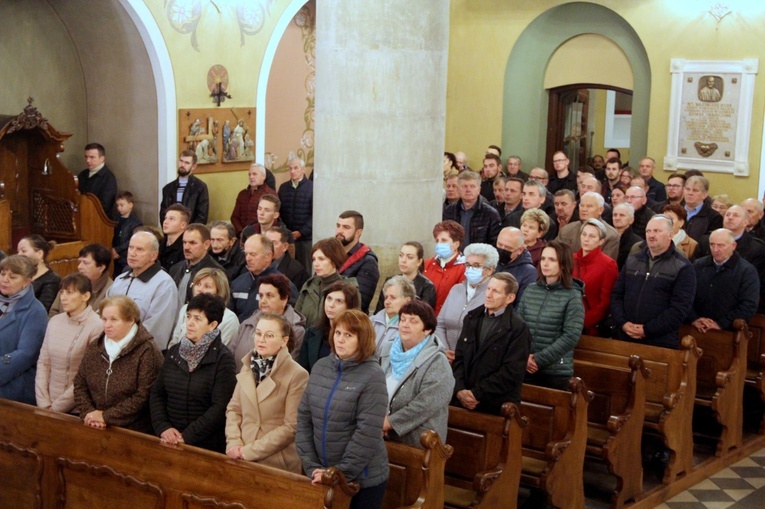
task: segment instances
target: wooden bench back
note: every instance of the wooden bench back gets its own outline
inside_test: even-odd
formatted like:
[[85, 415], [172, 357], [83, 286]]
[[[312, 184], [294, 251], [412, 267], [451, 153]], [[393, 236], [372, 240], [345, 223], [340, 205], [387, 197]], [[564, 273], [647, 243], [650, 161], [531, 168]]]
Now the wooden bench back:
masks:
[[[593, 394], [593, 398], [588, 407], [588, 423], [606, 427], [611, 417], [630, 414], [637, 409], [642, 422], [645, 397], [645, 381], [650, 374], [640, 357], [632, 355], [624, 367], [603, 365], [578, 359], [574, 359], [574, 370], [576, 375], [584, 381], [587, 387]], [[643, 402], [636, 408], [635, 402], [637, 397]]]
[[574, 434], [580, 435], [584, 438], [581, 445], [583, 453], [586, 440], [586, 414], [587, 404], [593, 398], [580, 378], [571, 378], [570, 391], [561, 391], [527, 384], [523, 384], [521, 409], [524, 416], [529, 419], [529, 424], [523, 432], [523, 456], [543, 460], [550, 460], [550, 447], [556, 444], [566, 443], [571, 440]]
[[750, 371], [757, 373], [765, 370], [765, 315], [759, 314], [755, 314], [750, 320], [748, 326], [750, 334], [749, 343], [747, 349], [747, 366]]
[[97, 429], [86, 427], [77, 418], [10, 401], [0, 400], [0, 507], [26, 508], [39, 507], [79, 508], [86, 507], [132, 508], [225, 507], [231, 509], [269, 509], [275, 507], [347, 508], [358, 487], [355, 483], [347, 484], [341, 472], [331, 468], [325, 473], [322, 485], [313, 485], [308, 477], [249, 462], [230, 460], [224, 455], [184, 445], [176, 446], [162, 445], [156, 437], [118, 428]]
[[697, 366], [697, 383], [696, 398], [713, 399], [718, 388], [717, 374], [731, 369], [738, 359], [742, 359], [746, 352], [748, 329], [744, 320], [738, 319], [733, 323], [734, 331], [710, 330], [703, 334], [690, 325], [683, 325], [680, 329], [681, 335], [690, 335], [694, 337], [698, 346], [703, 352]]
[[453, 452], [452, 446], [443, 444], [438, 434], [431, 429], [422, 433], [420, 440], [423, 449], [415, 448], [404, 444], [393, 442], [386, 442], [390, 471], [383, 507], [387, 509], [406, 507], [413, 509], [442, 509], [444, 504], [444, 471], [446, 462]]
[[695, 369], [696, 363], [702, 352], [696, 346], [695, 339], [689, 335], [682, 338], [680, 350], [676, 350], [583, 335], [574, 351], [574, 359], [623, 367], [631, 355], [641, 356], [645, 367], [651, 374], [646, 382], [646, 420], [657, 421], [668, 404], [670, 408], [677, 404], [680, 392], [684, 392], [686, 383], [692, 382], [695, 387]]
[[454, 453], [446, 465], [446, 475], [454, 480], [463, 481], [464, 487], [472, 487], [473, 479], [476, 473], [495, 468], [502, 464], [504, 443], [503, 445], [503, 434], [505, 426], [504, 417], [474, 412], [450, 405], [448, 426], [447, 443], [453, 446]]

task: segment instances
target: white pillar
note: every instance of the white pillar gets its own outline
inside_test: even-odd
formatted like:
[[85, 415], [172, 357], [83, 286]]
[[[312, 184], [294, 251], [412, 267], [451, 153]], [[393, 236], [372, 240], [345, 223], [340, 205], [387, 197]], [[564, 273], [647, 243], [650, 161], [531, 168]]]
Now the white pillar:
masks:
[[398, 272], [397, 253], [402, 242], [417, 240], [425, 245], [427, 257], [432, 256], [432, 228], [441, 218], [443, 153], [444, 149], [449, 16], [449, 2], [443, 0], [317, 0], [316, 63], [314, 241], [333, 235], [338, 214], [349, 208], [361, 212], [365, 219], [365, 229], [361, 240], [371, 246], [380, 259], [381, 279]]

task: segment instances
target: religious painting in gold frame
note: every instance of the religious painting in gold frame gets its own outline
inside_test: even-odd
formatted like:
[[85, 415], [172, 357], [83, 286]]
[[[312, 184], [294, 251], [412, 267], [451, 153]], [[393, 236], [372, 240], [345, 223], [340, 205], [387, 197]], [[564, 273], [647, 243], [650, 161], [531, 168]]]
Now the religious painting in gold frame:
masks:
[[196, 173], [208, 173], [247, 170], [254, 159], [255, 147], [255, 107], [251, 108], [203, 108], [179, 110], [179, 153], [184, 150], [193, 150], [197, 155], [197, 166]]

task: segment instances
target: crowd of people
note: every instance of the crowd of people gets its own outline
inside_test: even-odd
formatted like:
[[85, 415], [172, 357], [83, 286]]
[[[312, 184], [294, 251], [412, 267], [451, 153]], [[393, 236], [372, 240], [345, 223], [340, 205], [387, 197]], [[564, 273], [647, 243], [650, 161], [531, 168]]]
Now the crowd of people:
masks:
[[88, 245], [79, 254], [78, 272], [61, 279], [46, 262], [53, 244], [36, 234], [20, 239], [16, 253], [0, 261], [0, 396], [59, 412], [76, 414], [91, 427], [119, 426], [155, 435], [168, 444], [188, 444], [305, 475], [319, 483], [323, 469], [334, 465], [362, 487], [352, 507], [372, 508], [381, 505], [389, 473], [384, 440], [396, 440], [419, 448], [419, 433], [430, 428], [446, 439], [449, 404], [496, 415], [505, 401], [520, 403], [523, 382], [565, 390], [573, 373], [573, 352], [581, 333], [677, 349], [679, 325], [689, 322], [700, 331], [730, 328], [737, 317], [747, 320], [759, 309], [765, 274], [763, 203], [753, 198], [734, 205], [726, 194], [709, 197], [709, 182], [698, 170], [670, 174], [665, 185], [654, 177], [655, 161], [643, 157], [636, 171], [623, 163], [615, 149], [574, 171], [564, 151], [554, 153], [552, 172], [536, 167], [525, 173], [517, 155], [502, 161], [500, 147], [488, 147], [480, 173], [469, 169], [465, 155], [445, 153], [443, 218], [432, 230], [436, 251], [429, 257], [418, 241], [401, 242], [397, 274], [389, 274], [377, 295], [381, 275], [376, 254], [363, 242], [364, 216], [353, 209], [339, 214], [334, 238], [312, 239], [313, 185], [301, 160], [289, 161], [289, 179], [276, 190], [273, 176], [264, 166], [253, 163], [229, 221], [207, 223], [209, 199], [205, 183], [194, 176], [196, 154], [181, 152], [177, 178], [162, 190], [161, 233], [137, 221], [131, 192], [117, 193], [116, 180], [106, 167], [104, 147], [91, 143], [85, 150], [87, 169], [80, 174], [81, 191], [94, 193], [117, 221], [112, 246]]

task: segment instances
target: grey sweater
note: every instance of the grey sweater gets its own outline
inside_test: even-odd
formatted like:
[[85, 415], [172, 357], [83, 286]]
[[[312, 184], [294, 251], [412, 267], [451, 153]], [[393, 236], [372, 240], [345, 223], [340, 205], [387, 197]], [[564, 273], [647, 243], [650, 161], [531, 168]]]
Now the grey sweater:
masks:
[[296, 447], [306, 473], [310, 478], [316, 468], [336, 467], [344, 473], [348, 481], [358, 482], [362, 488], [377, 486], [388, 479], [389, 469], [387, 453], [382, 434], [382, 429], [388, 402], [385, 376], [374, 356], [360, 363], [349, 360], [341, 360], [333, 354], [321, 359], [314, 365], [299, 408], [296, 435]]
[[[390, 401], [390, 412], [388, 418], [393, 429], [389, 433], [390, 439], [421, 449], [420, 436], [423, 431], [434, 429], [445, 444], [446, 439], [448, 416], [448, 408], [455, 382], [450, 366], [442, 347], [435, 335], [430, 335], [426, 340], [426, 346], [421, 350], [393, 389]], [[382, 368], [387, 376], [392, 376], [392, 368], [390, 362], [390, 347], [380, 360]]]

